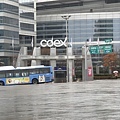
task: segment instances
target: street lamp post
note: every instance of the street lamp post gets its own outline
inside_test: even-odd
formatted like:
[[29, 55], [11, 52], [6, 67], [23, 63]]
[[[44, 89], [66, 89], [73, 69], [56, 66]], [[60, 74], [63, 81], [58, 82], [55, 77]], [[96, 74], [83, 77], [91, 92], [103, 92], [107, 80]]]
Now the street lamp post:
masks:
[[66, 20], [66, 33], [67, 45], [67, 54], [66, 52], [67, 56], [67, 82], [69, 82], [69, 65], [68, 52], [68, 19], [72, 16], [70, 15], [64, 15], [66, 16], [61, 16], [62, 18]]
[[88, 72], [87, 65], [87, 40], [85, 43], [85, 50], [84, 48], [85, 52], [85, 82], [87, 79]]
[[12, 44], [13, 56], [13, 63], [12, 63], [15, 68], [15, 64], [14, 55], [14, 38], [12, 36]]

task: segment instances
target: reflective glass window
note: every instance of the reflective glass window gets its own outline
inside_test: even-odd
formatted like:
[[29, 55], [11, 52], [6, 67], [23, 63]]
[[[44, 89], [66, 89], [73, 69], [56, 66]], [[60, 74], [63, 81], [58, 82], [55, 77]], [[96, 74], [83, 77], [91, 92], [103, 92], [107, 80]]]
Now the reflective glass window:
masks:
[[30, 12], [24, 12], [24, 11], [20, 13], [20, 17], [22, 18], [33, 19], [34, 21], [34, 13]]
[[5, 25], [14, 26], [19, 27], [19, 20], [17, 19], [12, 18], [4, 16], [0, 16], [0, 23], [4, 24]]
[[16, 40], [17, 39], [19, 38], [19, 32], [6, 30], [0, 29], [0, 39], [4, 37], [8, 37], [8, 38], [12, 39], [13, 36]]
[[17, 6], [11, 5], [4, 3], [0, 3], [0, 11], [3, 10], [1, 11], [6, 11], [14, 13], [17, 13], [18, 15], [19, 9]]
[[34, 24], [22, 23], [20, 23], [20, 27], [22, 30], [33, 31], [34, 31]]
[[120, 0], [105, 0], [105, 3], [109, 4], [114, 3], [120, 3]]

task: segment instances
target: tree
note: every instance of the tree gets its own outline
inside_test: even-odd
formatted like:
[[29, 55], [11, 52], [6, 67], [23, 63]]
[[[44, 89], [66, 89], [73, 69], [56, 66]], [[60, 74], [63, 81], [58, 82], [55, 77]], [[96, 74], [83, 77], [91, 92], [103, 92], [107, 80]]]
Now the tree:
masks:
[[115, 53], [110, 53], [106, 55], [103, 57], [103, 66], [108, 67], [112, 70], [114, 69], [112, 68], [116, 68], [117, 64], [117, 59], [118, 61], [117, 56], [117, 54]]

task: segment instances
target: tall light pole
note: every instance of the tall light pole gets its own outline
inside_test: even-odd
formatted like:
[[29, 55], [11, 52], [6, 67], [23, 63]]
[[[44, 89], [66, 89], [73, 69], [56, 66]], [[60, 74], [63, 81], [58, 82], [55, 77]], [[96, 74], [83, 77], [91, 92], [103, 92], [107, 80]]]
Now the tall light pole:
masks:
[[87, 80], [88, 72], [87, 66], [88, 68], [87, 63], [87, 40], [85, 43], [85, 50], [84, 48], [85, 52], [85, 82]]
[[61, 16], [62, 18], [66, 20], [66, 34], [67, 44], [67, 48], [66, 52], [67, 56], [67, 82], [69, 82], [69, 65], [68, 52], [68, 19], [72, 16], [70, 15], [64, 15], [66, 16]]
[[12, 36], [12, 44], [13, 56], [13, 63], [12, 63], [15, 68], [15, 64], [14, 53], [14, 38]]

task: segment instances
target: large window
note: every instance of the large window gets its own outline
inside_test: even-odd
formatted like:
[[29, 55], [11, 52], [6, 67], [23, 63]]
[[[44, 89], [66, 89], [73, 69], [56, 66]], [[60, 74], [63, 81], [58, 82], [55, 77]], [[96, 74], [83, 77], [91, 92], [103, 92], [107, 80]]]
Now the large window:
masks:
[[3, 16], [0, 16], [0, 24], [12, 26], [18, 27], [19, 25], [19, 20], [17, 19], [12, 18]]
[[19, 0], [11, 0], [9, 1], [19, 2]]
[[6, 37], [13, 38], [13, 37], [17, 39], [19, 38], [19, 32], [14, 31], [4, 30], [0, 29], [0, 39], [4, 37], [5, 39], [5, 37], [8, 38]]
[[120, 0], [105, 0], [105, 3], [109, 4], [112, 3], [120, 3]]
[[4, 11], [8, 12], [17, 13], [18, 15], [19, 11], [19, 8], [15, 6], [3, 3], [0, 3], [0, 11], [2, 11], [6, 12]]
[[33, 31], [34, 31], [34, 24], [21, 23], [20, 22], [20, 27], [22, 30]]
[[66, 55], [66, 47], [59, 47], [57, 48], [56, 49], [56, 55]]
[[65, 24], [66, 26], [65, 21], [56, 21], [52, 22], [54, 21], [48, 21], [50, 22], [37, 23], [37, 35], [38, 41], [36, 42], [40, 43], [40, 40], [45, 39], [51, 39], [53, 36], [53, 39], [61, 39], [62, 40], [63, 39], [64, 41], [65, 37], [65, 31], [66, 33], [65, 27], [66, 29]]
[[[2, 30], [0, 29], [0, 39], [4, 37], [9, 37], [12, 38], [14, 36], [14, 38], [19, 38], [19, 32], [16, 32], [16, 31]], [[2, 37], [2, 36], [4, 36]]]
[[59, 67], [66, 67], [67, 65], [67, 61], [65, 60], [57, 60], [56, 62], [56, 66]]
[[[79, 6], [83, 6], [83, 2], [81, 1], [74, 1], [70, 2], [72, 3], [68, 2], [62, 4], [62, 0], [61, 2], [57, 1], [59, 2], [55, 1], [54, 1], [53, 5], [50, 4], [49, 6], [49, 3], [46, 5], [43, 4], [43, 7], [41, 3], [41, 6], [39, 6], [39, 2], [38, 5], [39, 7], [37, 7], [37, 10], [52, 9], [61, 8], [61, 9], [67, 7], [72, 7]], [[54, 4], [55, 2], [55, 6]]]
[[19, 3], [23, 6], [34, 8], [34, 0], [19, 0]]
[[25, 18], [34, 20], [34, 13], [30, 12], [26, 12], [22, 11], [20, 14], [21, 19], [22, 18]]
[[41, 60], [41, 65], [48, 66], [50, 66], [50, 60]]

